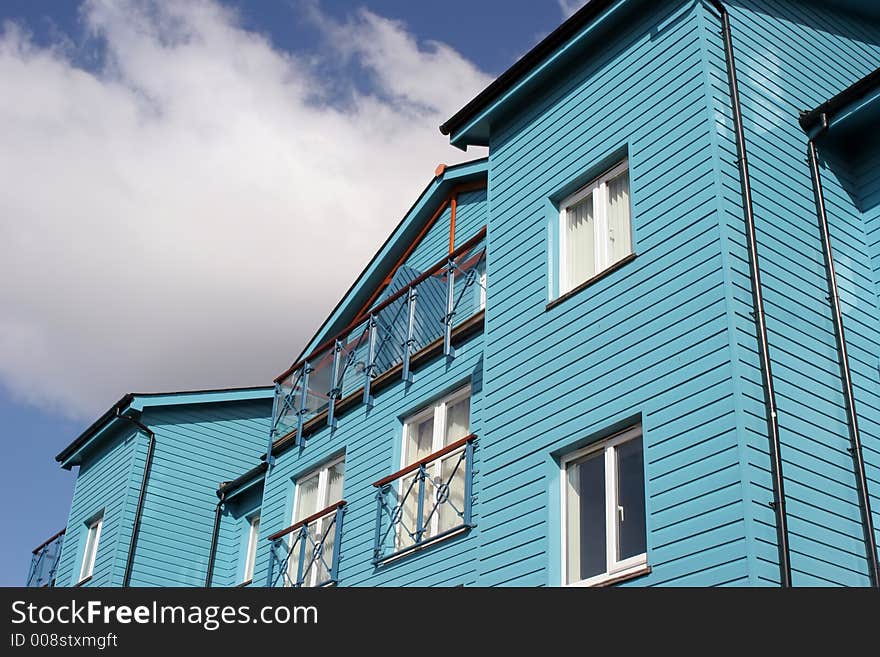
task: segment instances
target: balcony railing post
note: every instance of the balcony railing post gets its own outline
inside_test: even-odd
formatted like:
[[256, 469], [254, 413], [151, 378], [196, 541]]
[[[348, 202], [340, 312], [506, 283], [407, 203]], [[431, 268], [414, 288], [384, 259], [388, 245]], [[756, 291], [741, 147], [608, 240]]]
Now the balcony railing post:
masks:
[[455, 357], [455, 351], [452, 345], [452, 330], [454, 311], [454, 294], [455, 264], [454, 260], [449, 259], [447, 269], [447, 297], [446, 314], [444, 320], [445, 324], [444, 337], [444, 354], [449, 360]]
[[37, 570], [42, 556], [42, 553], [43, 552], [32, 554], [32, 559], [30, 567], [29, 575], [27, 584], [29, 587], [34, 586], [35, 578], [38, 582], [39, 579]]
[[304, 580], [303, 574], [305, 558], [307, 547], [309, 530], [307, 525], [303, 525], [299, 532], [298, 540], [300, 544], [297, 569], [297, 575], [295, 585], [297, 587], [301, 587]]
[[364, 367], [365, 377], [363, 399], [363, 403], [370, 409], [373, 405], [373, 397], [371, 393], [371, 387], [373, 375], [376, 345], [377, 322], [374, 315], [371, 314], [368, 323], [368, 359]]
[[464, 498], [463, 521], [464, 525], [469, 527], [472, 526], [471, 520], [472, 508], [472, 490], [473, 468], [474, 448], [473, 441], [469, 440], [466, 444], [465, 449], [465, 481]]
[[410, 360], [414, 343], [415, 318], [416, 304], [418, 293], [416, 287], [410, 287], [408, 298], [409, 309], [407, 333], [403, 346], [402, 380], [406, 382], [411, 383], [413, 379], [410, 367]]
[[388, 486], [382, 486], [378, 488], [376, 496], [376, 523], [374, 541], [374, 557], [373, 561], [374, 565], [379, 562], [381, 554], [382, 515], [383, 507], [385, 505], [384, 500], [390, 487]]
[[300, 401], [300, 407], [297, 414], [296, 446], [303, 446], [304, 442], [302, 436], [302, 432], [305, 421], [305, 417], [308, 412], [307, 404], [308, 402], [308, 392], [309, 376], [312, 370], [308, 360], [302, 364], [302, 373], [300, 379], [300, 383], [302, 387]]
[[335, 583], [338, 578], [338, 571], [340, 547], [341, 545], [343, 516], [345, 506], [339, 505], [336, 510], [335, 514], [334, 529], [334, 535], [333, 552], [331, 560], [330, 581]]
[[282, 389], [279, 383], [275, 383], [275, 394], [273, 399], [272, 418], [266, 451], [266, 461], [269, 466], [274, 465], [275, 460], [271, 450], [277, 434], [277, 427], [280, 420], [279, 397], [282, 393]]
[[271, 542], [270, 556], [270, 560], [267, 578], [267, 587], [272, 587], [277, 583], [277, 579], [275, 576], [275, 568], [279, 567], [279, 577], [283, 577], [283, 563], [278, 559], [277, 550], [282, 543], [281, 539], [277, 539]]
[[427, 474], [427, 470], [424, 464], [419, 467], [418, 478], [419, 476], [418, 485], [417, 524], [417, 528], [415, 541], [417, 544], [421, 542], [425, 529], [423, 521], [424, 506], [425, 488], [425, 481]]
[[342, 348], [341, 342], [337, 339], [334, 344], [331, 371], [331, 387], [329, 393], [329, 398], [327, 418], [327, 424], [331, 429], [335, 429], [337, 425], [335, 414], [336, 401], [340, 397], [341, 389], [338, 379], [339, 359]]

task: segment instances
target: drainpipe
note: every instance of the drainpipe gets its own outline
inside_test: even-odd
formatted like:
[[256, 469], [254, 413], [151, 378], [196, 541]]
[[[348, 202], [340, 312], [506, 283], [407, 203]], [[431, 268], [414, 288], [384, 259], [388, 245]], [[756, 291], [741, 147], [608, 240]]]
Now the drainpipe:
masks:
[[750, 275], [754, 309], [753, 313], [756, 325], [770, 447], [771, 471], [774, 499], [771, 504], [776, 514], [777, 545], [779, 556], [780, 583], [783, 588], [791, 587], [791, 571], [787, 521], [778, 419], [770, 356], [757, 247], [757, 243], [745, 139], [736, 72], [729, 14], [720, 0], [706, 0], [720, 14], [733, 120], [737, 151], [743, 208], [750, 265]]
[[[814, 138], [808, 139], [807, 152], [822, 243], [827, 281], [834, 325], [851, 445], [849, 449], [853, 459], [858, 491], [871, 587], [880, 587], [880, 565], [878, 561], [876, 538], [871, 512], [866, 473], [854, 396], [852, 380], [847, 350], [828, 221], [819, 167], [818, 156]], [[827, 116], [823, 113], [820, 134], [829, 128]]]
[[226, 496], [226, 492], [220, 492], [218, 502], [215, 509], [215, 516], [208, 562], [205, 583], [205, 587], [208, 588], [212, 585], [213, 572], [215, 561], [216, 551], [219, 535], [219, 529], [223, 504]]
[[147, 486], [152, 464], [155, 445], [155, 434], [147, 426], [131, 417], [123, 414], [117, 408], [116, 417], [129, 421], [140, 431], [146, 434], [149, 439], [143, 474], [137, 502], [133, 527], [126, 562], [122, 586], [125, 587], [129, 586], [138, 536], [140, 529]]

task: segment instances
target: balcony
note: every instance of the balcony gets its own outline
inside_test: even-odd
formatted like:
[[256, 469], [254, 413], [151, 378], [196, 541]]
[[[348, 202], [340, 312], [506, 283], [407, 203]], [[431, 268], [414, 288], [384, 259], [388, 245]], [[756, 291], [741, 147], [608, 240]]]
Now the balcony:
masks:
[[294, 435], [297, 446], [302, 444], [304, 426], [310, 422], [320, 422], [319, 416], [325, 416], [326, 424], [335, 428], [338, 410], [357, 404], [373, 405], [373, 386], [380, 379], [399, 375], [402, 380], [411, 381], [414, 360], [434, 347], [441, 347], [446, 358], [454, 358], [453, 335], [480, 314], [485, 305], [486, 231], [484, 227], [474, 236], [432, 267], [422, 273], [405, 266], [398, 268], [379, 300], [345, 329], [305, 358], [296, 363], [277, 379], [271, 436], [272, 440]]
[[372, 484], [378, 489], [373, 564], [379, 565], [471, 528], [473, 464], [474, 447], [477, 435], [471, 434]]
[[340, 542], [343, 518], [346, 502], [342, 500], [268, 537], [271, 544], [270, 578], [271, 586], [304, 587], [321, 587], [335, 585], [337, 581], [339, 554], [335, 548]]
[[31, 587], [49, 587], [54, 586], [55, 578], [60, 557], [62, 545], [66, 529], [63, 529], [33, 550], [31, 563], [26, 586]]

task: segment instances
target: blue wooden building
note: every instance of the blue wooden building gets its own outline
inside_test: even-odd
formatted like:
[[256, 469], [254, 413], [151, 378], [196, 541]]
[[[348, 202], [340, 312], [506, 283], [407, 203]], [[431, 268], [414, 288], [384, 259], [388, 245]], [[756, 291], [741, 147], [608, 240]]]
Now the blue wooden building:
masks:
[[[439, 169], [396, 229], [273, 389], [168, 396], [125, 398], [84, 435], [95, 445], [86, 459], [81, 438], [59, 457], [63, 465], [82, 463], [55, 583], [121, 585], [303, 586], [820, 585], [877, 586], [880, 467], [880, 8], [871, 2], [763, 0], [592, 0], [440, 127], [455, 147], [489, 146], [489, 158]], [[150, 432], [186, 421], [199, 425], [197, 457], [189, 430], [155, 440], [156, 459], [139, 520], [135, 509]], [[158, 469], [160, 449], [178, 450], [181, 463]], [[174, 529], [176, 503], [187, 530]]]

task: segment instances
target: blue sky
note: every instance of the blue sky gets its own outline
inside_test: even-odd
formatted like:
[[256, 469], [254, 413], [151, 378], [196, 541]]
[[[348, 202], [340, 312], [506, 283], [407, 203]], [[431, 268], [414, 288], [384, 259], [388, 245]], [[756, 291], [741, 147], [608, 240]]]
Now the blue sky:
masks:
[[[52, 457], [125, 392], [194, 389], [268, 383], [295, 355], [430, 178], [436, 164], [481, 156], [480, 150], [464, 154], [448, 146], [436, 127], [559, 23], [578, 4], [569, 0], [447, 0], [441, 3], [394, 0], [267, 0], [154, 4], [146, 0], [6, 0], [0, 4], [0, 144], [0, 250], [0, 401], [0, 476], [5, 532], [0, 547], [0, 585], [23, 585], [32, 548], [64, 525], [76, 475], [59, 469]], [[303, 254], [290, 246], [306, 241], [314, 247]]]

